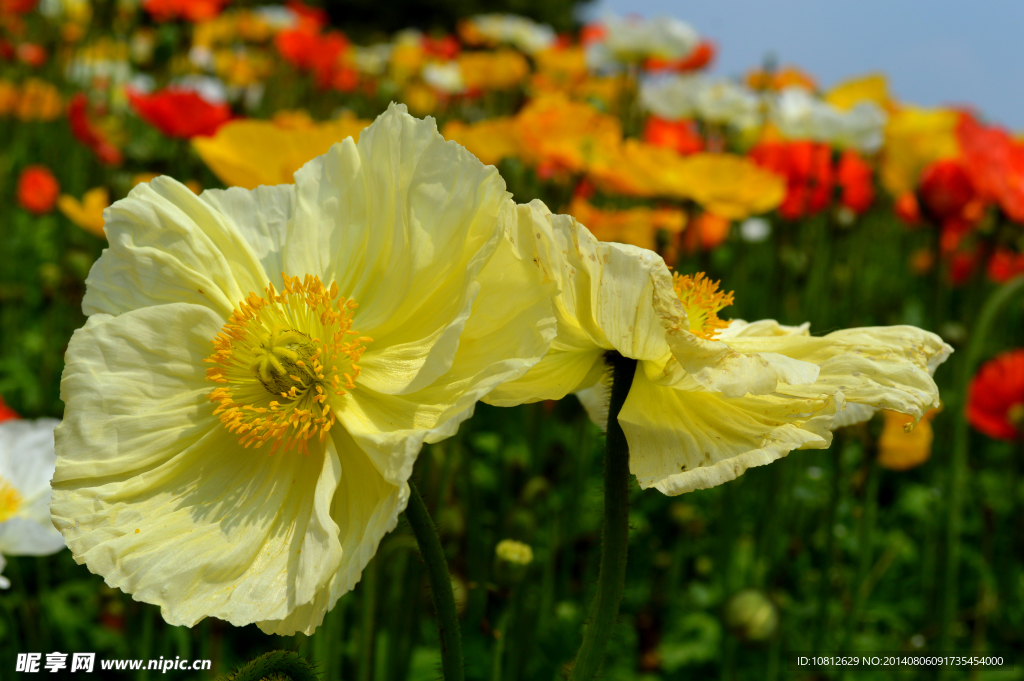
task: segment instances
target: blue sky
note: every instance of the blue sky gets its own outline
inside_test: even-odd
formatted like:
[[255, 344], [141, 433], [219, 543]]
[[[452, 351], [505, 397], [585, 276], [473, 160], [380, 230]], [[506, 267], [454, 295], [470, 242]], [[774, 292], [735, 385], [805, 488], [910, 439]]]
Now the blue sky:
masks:
[[884, 71], [889, 77], [891, 90], [901, 101], [922, 105], [969, 104], [990, 120], [1024, 132], [1024, 2], [1017, 0], [972, 3], [947, 0], [777, 0], [770, 2], [754, 0], [724, 0], [697, 2], [673, 2], [669, 0], [596, 0], [586, 13], [592, 17], [606, 11], [652, 17], [669, 15], [682, 19], [718, 44], [719, 55], [711, 73], [737, 76], [762, 63], [766, 53], [775, 53], [780, 64], [796, 64], [813, 74], [824, 88], [845, 78], [873, 71]]

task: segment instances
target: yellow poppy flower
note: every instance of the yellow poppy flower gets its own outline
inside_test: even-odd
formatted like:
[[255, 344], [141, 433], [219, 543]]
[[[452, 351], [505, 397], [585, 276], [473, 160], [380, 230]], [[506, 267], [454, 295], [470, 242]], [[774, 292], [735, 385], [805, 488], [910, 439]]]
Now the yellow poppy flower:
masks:
[[884, 468], [896, 471], [908, 470], [923, 464], [930, 458], [934, 435], [931, 422], [940, 410], [932, 408], [915, 425], [912, 418], [907, 415], [891, 411], [882, 411], [884, 422], [883, 430], [878, 441], [878, 464]]
[[488, 90], [502, 90], [516, 87], [529, 75], [530, 67], [524, 56], [517, 51], [508, 49], [501, 49], [491, 52], [482, 51], [474, 52], [465, 52], [459, 55], [457, 62], [461, 71], [464, 84], [467, 89]]
[[706, 210], [726, 219], [741, 220], [751, 215], [765, 213], [779, 206], [785, 197], [786, 189], [784, 181], [776, 175], [760, 168], [747, 158], [728, 154], [699, 153], [683, 157], [665, 173], [663, 180], [675, 195], [692, 199]]
[[502, 117], [471, 123], [467, 123], [457, 120], [451, 120], [444, 127], [442, 131], [443, 136], [464, 146], [485, 164], [492, 165], [496, 164], [504, 158], [517, 156], [520, 150], [515, 131], [514, 118]]
[[485, 399], [500, 406], [560, 397], [575, 391], [596, 422], [607, 418], [608, 387], [603, 355], [611, 349], [638, 361], [630, 391], [617, 418], [630, 445], [630, 468], [641, 486], [674, 495], [732, 480], [750, 467], [767, 464], [797, 449], [828, 447], [832, 429], [868, 418], [877, 407], [899, 411], [917, 419], [939, 399], [931, 374], [952, 350], [935, 335], [909, 326], [851, 329], [813, 338], [805, 325], [787, 328], [770, 319], [752, 323], [722, 320], [718, 313], [734, 300], [703, 276], [672, 276], [661, 259], [644, 249], [598, 242], [572, 218], [550, 215], [538, 202], [517, 208], [518, 221], [530, 223], [530, 232], [541, 235], [528, 244], [518, 243], [524, 257], [535, 258], [561, 289], [555, 303], [558, 333], [547, 356], [522, 377], [500, 386]]
[[898, 196], [915, 190], [920, 173], [934, 161], [959, 156], [959, 147], [955, 133], [960, 114], [956, 111], [941, 109], [932, 110], [909, 107], [898, 110], [890, 115], [885, 131], [885, 138], [880, 174], [881, 183], [891, 195]]
[[350, 137], [299, 169], [293, 185], [206, 191], [200, 197], [166, 176], [139, 186], [107, 211], [108, 248], [93, 267], [82, 306], [90, 319], [70, 340], [62, 384], [65, 418], [58, 430], [52, 516], [77, 561], [138, 600], [159, 605], [169, 624], [190, 626], [210, 615], [239, 626], [255, 622], [268, 634], [312, 633], [340, 596], [350, 590], [407, 503], [412, 466], [422, 444], [452, 435], [480, 398], [498, 384], [522, 375], [543, 356], [554, 333], [550, 284], [542, 284], [536, 264], [517, 258], [511, 239], [521, 242], [509, 193], [498, 173], [438, 134], [433, 121], [414, 119], [394, 104], [355, 142]]
[[841, 110], [850, 110], [860, 103], [865, 102], [872, 103], [884, 108], [889, 102], [888, 84], [886, 76], [880, 73], [873, 73], [864, 76], [844, 81], [836, 85], [823, 96], [824, 101]]
[[101, 238], [105, 237], [103, 229], [104, 225], [103, 212], [110, 204], [108, 190], [103, 187], [98, 187], [85, 192], [81, 201], [69, 195], [63, 195], [58, 199], [57, 207], [65, 216], [79, 227]]
[[370, 121], [353, 118], [342, 118], [305, 127], [289, 123], [280, 125], [274, 122], [249, 119], [232, 121], [220, 127], [215, 135], [208, 137], [194, 137], [191, 143], [199, 155], [215, 175], [227, 185], [253, 189], [261, 185], [274, 185], [290, 183], [295, 172], [311, 159], [324, 153], [334, 144], [348, 137], [357, 137]]

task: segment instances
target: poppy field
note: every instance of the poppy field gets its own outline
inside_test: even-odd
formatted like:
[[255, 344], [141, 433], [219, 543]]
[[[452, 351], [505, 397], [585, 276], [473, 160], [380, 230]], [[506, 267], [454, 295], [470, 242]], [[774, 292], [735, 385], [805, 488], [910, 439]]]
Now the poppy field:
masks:
[[[354, 28], [319, 6], [218, 0], [0, 0], [0, 678], [262, 679], [507, 681], [705, 679], [1024, 679], [1024, 138], [968, 106], [925, 108], [901, 99], [880, 72], [823, 85], [805, 68], [768, 61], [732, 78], [708, 75], [722, 45], [677, 18], [614, 18], [555, 26], [514, 14], [472, 14], [431, 30]], [[919, 660], [885, 668], [869, 657]]]

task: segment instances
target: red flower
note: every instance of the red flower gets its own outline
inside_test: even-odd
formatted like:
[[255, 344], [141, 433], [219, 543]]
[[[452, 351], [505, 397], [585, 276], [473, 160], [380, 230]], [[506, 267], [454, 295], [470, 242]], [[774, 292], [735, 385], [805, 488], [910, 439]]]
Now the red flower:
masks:
[[760, 166], [784, 178], [787, 183], [787, 194], [778, 212], [785, 218], [793, 220], [819, 212], [830, 204], [834, 180], [834, 174], [831, 162], [831, 150], [828, 145], [807, 141], [763, 142], [750, 151], [750, 158]]
[[973, 252], [957, 251], [949, 253], [948, 258], [950, 282], [955, 286], [959, 286], [963, 285], [969, 281], [973, 275], [978, 262], [978, 255]]
[[184, 19], [192, 23], [208, 20], [216, 17], [230, 0], [143, 0], [143, 9], [151, 15], [156, 22], [163, 22]]
[[317, 31], [328, 23], [328, 14], [322, 9], [311, 7], [297, 0], [288, 0], [286, 7], [296, 14], [301, 23], [314, 27]]
[[275, 45], [280, 55], [293, 66], [300, 70], [313, 72], [317, 85], [323, 89], [330, 87], [334, 80], [336, 71], [340, 68], [338, 58], [348, 47], [348, 41], [342, 33], [336, 31], [320, 34], [315, 26], [301, 24], [298, 28], [279, 32], [275, 39]]
[[17, 15], [26, 14], [34, 9], [35, 5], [37, 4], [37, 0], [0, 0], [0, 14], [5, 15]]
[[681, 72], [695, 71], [707, 67], [715, 58], [717, 50], [713, 42], [704, 39], [687, 57], [671, 60], [655, 57], [648, 57], [644, 63], [644, 68], [648, 70], [671, 70]]
[[960, 120], [957, 129], [957, 135], [963, 156], [964, 165], [976, 189], [984, 198], [997, 201], [1005, 214], [1014, 221], [1024, 224], [1024, 143], [1014, 140], [1006, 131], [996, 127], [986, 127], [977, 122], [972, 116], [965, 114]]
[[842, 191], [841, 198], [841, 204], [857, 214], [865, 212], [874, 201], [875, 195], [872, 169], [856, 152], [848, 150], [841, 155], [836, 172], [837, 181]]
[[7, 406], [0, 396], [0, 422], [12, 419], [18, 419], [18, 414], [14, 410]]
[[458, 41], [453, 35], [446, 35], [440, 38], [435, 38], [428, 36], [423, 36], [421, 40], [421, 47], [426, 54], [447, 61], [457, 58], [460, 52], [460, 46]]
[[987, 267], [987, 274], [990, 279], [997, 283], [1004, 283], [1010, 279], [1018, 275], [1024, 274], [1024, 253], [1016, 253], [1007, 249], [997, 248], [990, 258]]
[[168, 88], [148, 96], [134, 91], [128, 93], [129, 101], [137, 114], [167, 136], [188, 139], [197, 136], [206, 136], [213, 135], [221, 125], [233, 117], [231, 110], [226, 104], [211, 104], [193, 91], [173, 88]]
[[33, 165], [24, 169], [19, 177], [17, 185], [17, 197], [19, 205], [26, 210], [37, 215], [41, 215], [52, 211], [60, 193], [59, 183], [49, 169], [41, 165]]
[[939, 225], [948, 219], [961, 216], [964, 210], [976, 195], [974, 186], [966, 169], [959, 159], [943, 159], [932, 163], [922, 173], [918, 187], [919, 204], [926, 215]]
[[72, 97], [68, 104], [67, 111], [68, 122], [74, 137], [92, 151], [103, 164], [110, 165], [119, 165], [123, 159], [121, 152], [104, 138], [102, 134], [89, 120], [87, 110], [88, 103], [85, 93], [78, 93]]
[[674, 122], [652, 116], [647, 119], [643, 135], [645, 141], [654, 145], [671, 148], [684, 155], [698, 152], [703, 150], [704, 146], [703, 140], [698, 133], [694, 121], [686, 120]]
[[1024, 433], [1024, 349], [1016, 349], [1002, 354], [983, 364], [971, 383], [968, 396], [967, 419], [976, 429], [993, 438], [1012, 440]]

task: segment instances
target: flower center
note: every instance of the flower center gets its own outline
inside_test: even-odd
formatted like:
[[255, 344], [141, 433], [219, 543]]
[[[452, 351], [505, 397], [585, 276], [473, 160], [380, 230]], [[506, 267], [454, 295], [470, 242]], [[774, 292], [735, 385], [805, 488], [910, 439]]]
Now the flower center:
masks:
[[702, 338], [713, 340], [720, 330], [728, 326], [728, 322], [719, 318], [717, 312], [734, 303], [733, 292], [725, 293], [718, 290], [720, 282], [713, 282], [702, 271], [692, 276], [673, 273], [673, 287], [686, 312], [692, 333]]
[[321, 443], [336, 420], [328, 395], [342, 396], [354, 388], [360, 369], [358, 362], [370, 338], [358, 336], [351, 328], [355, 302], [339, 296], [335, 282], [327, 289], [319, 278], [308, 275], [303, 280], [283, 274], [284, 290], [278, 294], [272, 283], [267, 285], [263, 298], [252, 293], [242, 301], [213, 341], [215, 352], [203, 361], [217, 365], [207, 370], [207, 379], [222, 385], [211, 392], [208, 398], [219, 405], [214, 412], [229, 431], [238, 435], [240, 444], [257, 448], [271, 440], [271, 452], [297, 450], [308, 455], [308, 441], [317, 435]]
[[1, 477], [0, 478], [0, 522], [3, 522], [14, 516], [22, 504], [22, 496], [15, 487]]

